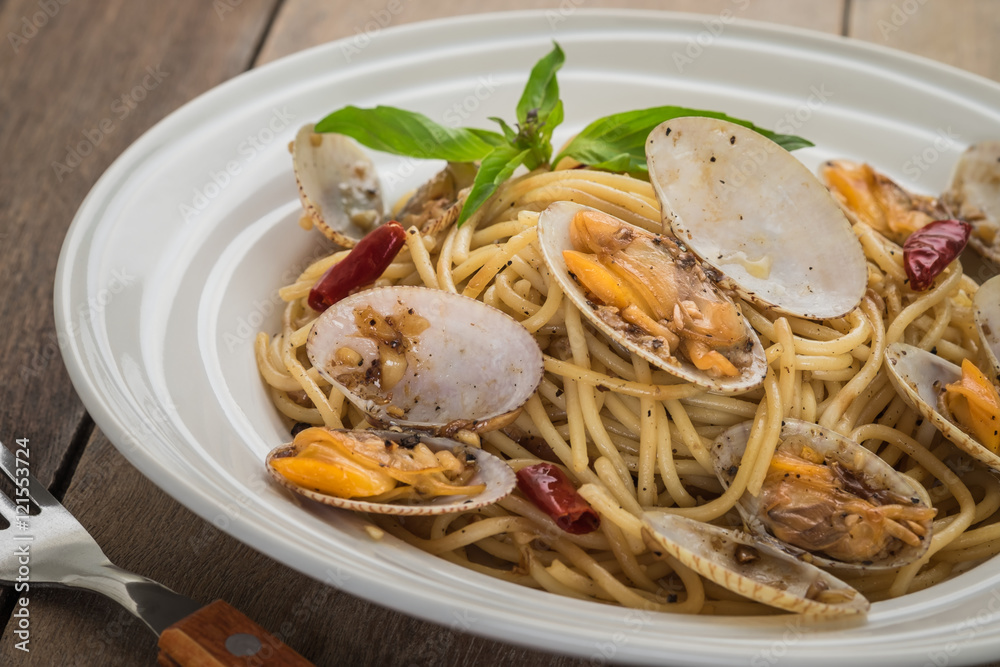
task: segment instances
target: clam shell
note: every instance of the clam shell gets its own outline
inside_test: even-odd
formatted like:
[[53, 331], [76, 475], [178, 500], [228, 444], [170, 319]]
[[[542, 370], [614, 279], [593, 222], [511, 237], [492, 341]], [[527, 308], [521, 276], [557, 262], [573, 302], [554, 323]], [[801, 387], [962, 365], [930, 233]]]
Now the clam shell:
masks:
[[[744, 318], [744, 324], [753, 346], [751, 353], [751, 363], [741, 370], [741, 376], [730, 378], [713, 378], [686, 360], [677, 357], [672, 363], [624, 336], [598, 317], [584, 290], [571, 275], [563, 259], [563, 250], [573, 249], [569, 234], [570, 223], [577, 212], [589, 208], [583, 205], [563, 201], [552, 204], [541, 213], [538, 221], [539, 241], [546, 264], [567, 296], [590, 322], [614, 341], [657, 367], [690, 382], [720, 393], [735, 393], [747, 391], [760, 385], [766, 375], [766, 357], [761, 343], [756, 333]], [[631, 229], [638, 235], [654, 236], [649, 232], [621, 220], [621, 224]]]
[[1000, 457], [989, 450], [940, 413], [937, 407], [945, 385], [958, 381], [962, 376], [961, 368], [938, 356], [916, 347], [902, 343], [894, 343], [886, 349], [885, 358], [890, 378], [897, 390], [909, 404], [928, 420], [949, 440], [962, 450], [994, 471], [1000, 473]]
[[[346, 394], [347, 398], [377, 422], [445, 433], [461, 428], [488, 430], [506, 425], [535, 390], [543, 374], [542, 352], [527, 329], [504, 313], [472, 298], [422, 287], [398, 286], [371, 289], [349, 296], [327, 309], [315, 322], [307, 340], [307, 355], [320, 374]], [[368, 306], [383, 317], [399, 319], [408, 313], [426, 320], [429, 326], [420, 333], [404, 336], [408, 349], [405, 353], [407, 366], [401, 380], [386, 392], [365, 375], [365, 371], [377, 366], [380, 358], [377, 342], [363, 335], [356, 322], [356, 313]], [[337, 351], [345, 346], [361, 354], [360, 376], [348, 377], [335, 358]]]
[[[333, 133], [314, 134], [314, 125], [308, 124], [300, 128], [293, 143], [293, 165], [302, 205], [316, 227], [331, 240], [344, 247], [351, 247], [369, 231], [381, 222], [383, 209], [381, 190], [374, 164], [351, 138]], [[319, 146], [313, 143], [317, 136]]]
[[406, 438], [411, 439], [416, 437], [433, 451], [447, 449], [455, 453], [468, 454], [475, 458], [478, 470], [468, 484], [473, 485], [482, 483], [487, 486], [482, 493], [475, 496], [444, 496], [412, 504], [379, 503], [354, 499], [346, 499], [322, 493], [294, 484], [274, 469], [270, 464], [274, 459], [295, 454], [296, 449], [294, 443], [283, 444], [271, 451], [266, 458], [267, 471], [276, 482], [289, 489], [312, 500], [336, 507], [355, 511], [404, 516], [432, 515], [462, 512], [493, 504], [510, 494], [516, 484], [516, 475], [506, 463], [485, 451], [445, 438], [432, 437], [425, 434], [388, 431], [375, 431], [383, 439], [396, 441]]
[[[758, 602], [796, 613], [818, 616], [837, 616], [865, 614], [870, 606], [868, 600], [849, 585], [830, 574], [780, 551], [756, 542], [746, 534], [666, 513], [647, 512], [643, 517], [644, 537], [654, 553], [662, 550], [701, 575], [723, 587]], [[742, 564], [736, 551], [755, 551], [758, 559]], [[828, 593], [817, 595], [812, 592], [823, 586]]]
[[646, 152], [650, 178], [661, 205], [665, 231], [668, 227], [701, 259], [728, 276], [747, 299], [769, 305], [784, 313], [816, 319], [844, 316], [859, 305], [867, 286], [867, 269], [863, 250], [838, 204], [814, 175], [790, 153], [762, 135], [730, 122], [710, 118], [686, 117], [667, 121], [653, 130], [647, 139]]
[[963, 154], [956, 165], [949, 188], [942, 196], [943, 201], [962, 219], [967, 221], [974, 227], [969, 242], [979, 253], [994, 262], [1000, 262], [1000, 141], [987, 141], [970, 146]]
[[996, 382], [1000, 384], [1000, 276], [995, 276], [981, 285], [974, 298], [975, 319], [985, 354], [993, 369], [993, 376]]
[[[781, 439], [796, 435], [808, 437], [812, 448], [829, 460], [836, 460], [847, 469], [864, 473], [865, 479], [871, 487], [890, 490], [905, 498], [910, 498], [914, 503], [929, 506], [930, 502], [925, 491], [896, 471], [875, 454], [857, 443], [835, 432], [809, 422], [787, 419], [782, 422]], [[760, 540], [796, 557], [805, 557], [818, 566], [845, 570], [880, 570], [900, 567], [921, 557], [929, 545], [932, 526], [930, 519], [924, 524], [927, 532], [919, 548], [904, 544], [898, 551], [879, 562], [865, 563], [854, 563], [835, 560], [786, 543], [772, 536], [760, 518], [759, 499], [746, 491], [737, 503], [737, 508], [749, 531]], [[752, 422], [744, 422], [725, 431], [714, 442], [711, 450], [716, 474], [724, 488], [728, 488], [737, 473], [752, 427]]]

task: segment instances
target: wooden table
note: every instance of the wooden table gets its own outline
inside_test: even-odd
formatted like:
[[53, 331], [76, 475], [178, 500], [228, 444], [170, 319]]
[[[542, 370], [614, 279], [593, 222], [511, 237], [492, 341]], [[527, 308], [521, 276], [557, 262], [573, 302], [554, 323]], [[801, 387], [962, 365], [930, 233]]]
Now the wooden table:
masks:
[[[361, 31], [376, 11], [394, 5], [393, 25], [451, 15], [507, 9], [603, 6], [692, 11], [715, 15], [738, 4], [741, 17], [788, 24], [869, 41], [920, 54], [1000, 81], [1000, 5], [990, 0], [639, 0], [621, 2], [588, 0], [458, 0], [446, 3], [387, 0], [235, 0], [151, 2], [60, 0], [8, 0], [0, 3], [0, 24], [8, 43], [0, 48], [0, 320], [8, 329], [0, 340], [0, 440], [31, 439], [31, 470], [77, 515], [114, 561], [204, 602], [222, 597], [271, 630], [281, 629], [286, 641], [319, 665], [574, 665], [580, 662], [486, 640], [415, 620], [322, 585], [244, 546], [165, 495], [124, 460], [87, 415], [62, 366], [52, 312], [53, 278], [61, 242], [73, 214], [97, 178], [120, 153], [153, 124], [184, 103], [241, 72], [293, 52]], [[155, 639], [140, 622], [107, 600], [91, 594], [43, 589], [31, 590], [31, 653], [16, 651], [9, 621], [14, 601], [8, 587], [0, 594], [0, 617], [7, 627], [0, 643], [0, 665], [141, 665], [155, 662]], [[110, 113], [118, 118], [90, 155], [69, 171], [53, 167], [82, 136]], [[158, 67], [163, 79], [141, 102], [123, 107], [122, 97], [149, 69]]]

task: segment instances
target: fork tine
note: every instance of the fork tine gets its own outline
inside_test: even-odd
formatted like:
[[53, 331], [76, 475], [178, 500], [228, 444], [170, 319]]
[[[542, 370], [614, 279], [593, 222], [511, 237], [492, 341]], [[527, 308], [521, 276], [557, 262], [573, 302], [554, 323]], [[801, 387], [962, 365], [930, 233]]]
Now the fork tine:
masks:
[[[51, 507], [61, 507], [61, 505], [33, 475], [27, 474], [29, 485], [29, 496], [40, 508]], [[17, 462], [16, 455], [0, 442], [0, 467], [10, 480], [17, 484], [17, 476], [16, 474]]]
[[16, 505], [5, 493], [0, 493], [0, 516], [7, 520], [8, 523], [14, 523], [17, 513]]

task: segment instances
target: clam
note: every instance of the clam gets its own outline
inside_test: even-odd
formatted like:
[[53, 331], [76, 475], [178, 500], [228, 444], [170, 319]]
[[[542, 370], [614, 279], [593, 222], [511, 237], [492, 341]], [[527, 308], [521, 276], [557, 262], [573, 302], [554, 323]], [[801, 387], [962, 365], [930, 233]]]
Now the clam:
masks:
[[[837, 433], [811, 423], [790, 419], [783, 422], [779, 442], [759, 495], [744, 494], [738, 502], [737, 507], [748, 529], [758, 540], [821, 566], [849, 570], [868, 570], [896, 568], [919, 559], [929, 546], [934, 513], [924, 491], [869, 450]], [[712, 447], [714, 470], [727, 489], [737, 473], [750, 433], [752, 422], [733, 426], [717, 438]]]
[[823, 164], [820, 169], [820, 175], [848, 217], [853, 222], [863, 222], [888, 238], [900, 244], [913, 232], [934, 221], [951, 218], [948, 209], [938, 199], [909, 192], [887, 176], [875, 170], [870, 165], [844, 160], [833, 160]]
[[669, 554], [699, 574], [725, 588], [761, 603], [796, 613], [818, 616], [838, 616], [864, 614], [870, 606], [866, 598], [843, 581], [816, 567], [765, 544], [760, 544], [741, 531], [731, 530], [670, 514], [647, 512], [643, 518], [643, 537], [655, 555]]
[[315, 227], [331, 240], [344, 247], [351, 247], [370, 230], [382, 222], [383, 206], [380, 186], [374, 165], [371, 160], [351, 138], [333, 133], [315, 133], [313, 125], [307, 124], [298, 131], [292, 146], [293, 164], [302, 206]]
[[887, 348], [885, 356], [890, 376], [897, 390], [909, 404], [928, 420], [949, 440], [972, 457], [1000, 474], [1000, 399], [996, 383], [999, 371], [994, 368], [991, 375], [982, 372], [971, 360], [964, 359], [962, 368], [932, 353], [904, 343], [894, 343]]
[[510, 493], [516, 484], [514, 472], [507, 464], [487, 452], [452, 440], [416, 433], [363, 430], [332, 430], [315, 427], [301, 431], [292, 443], [281, 445], [270, 452], [266, 459], [267, 470], [276, 482], [315, 501], [341, 508], [364, 512], [401, 515], [428, 515], [467, 511], [497, 502]]
[[647, 139], [646, 152], [650, 178], [661, 206], [665, 231], [669, 228], [693, 254], [726, 276], [745, 298], [795, 316], [819, 319], [843, 316], [858, 306], [868, 285], [865, 255], [845, 216], [824, 186], [792, 155], [772, 141], [744, 127], [722, 120], [698, 117], [684, 117], [665, 122], [653, 130]]
[[1000, 262], [1000, 141], [988, 141], [970, 146], [964, 153], [957, 164], [949, 188], [941, 197], [958, 217], [970, 223], [973, 227], [969, 243], [982, 255], [994, 262]]
[[542, 353], [529, 331], [504, 313], [472, 298], [421, 287], [396, 286], [370, 289], [351, 295], [328, 308], [314, 323], [307, 340], [307, 355], [318, 372], [346, 395], [349, 400], [366, 413], [374, 423], [449, 434], [461, 429], [484, 431], [500, 428], [510, 423], [539, 384], [543, 371]]
[[766, 373], [766, 357], [758, 337], [732, 300], [720, 290], [698, 261], [670, 237], [656, 235], [592, 208], [566, 201], [553, 203], [538, 217], [539, 241], [545, 261], [560, 286], [587, 319], [610, 338], [660, 368], [686, 380], [715, 391], [727, 393], [746, 391], [760, 384]]
[[417, 189], [394, 216], [405, 228], [418, 227], [422, 234], [433, 236], [450, 227], [458, 218], [474, 180], [477, 169], [474, 163], [461, 163], [449, 162], [443, 169]]

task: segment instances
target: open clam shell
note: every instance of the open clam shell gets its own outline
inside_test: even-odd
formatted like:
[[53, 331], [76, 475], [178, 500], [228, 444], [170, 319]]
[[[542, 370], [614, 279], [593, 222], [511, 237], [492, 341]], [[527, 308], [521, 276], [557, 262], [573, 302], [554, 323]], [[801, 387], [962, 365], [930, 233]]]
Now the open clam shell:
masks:
[[942, 195], [942, 199], [958, 217], [970, 223], [973, 228], [969, 241], [970, 245], [993, 262], [1000, 262], [1000, 141], [987, 141], [970, 146], [963, 154], [956, 165], [949, 189]]
[[962, 377], [961, 368], [938, 356], [922, 349], [903, 343], [894, 343], [886, 349], [885, 358], [890, 378], [897, 390], [910, 405], [933, 424], [946, 438], [972, 457], [994, 471], [1000, 473], [1000, 457], [988, 449], [941, 413], [938, 406], [946, 385], [959, 381]]
[[[312, 500], [336, 507], [355, 511], [406, 516], [446, 514], [467, 511], [495, 503], [510, 494], [516, 484], [515, 474], [507, 464], [485, 451], [449, 439], [429, 436], [425, 434], [388, 431], [374, 431], [377, 435], [387, 441], [398, 442], [406, 441], [409, 447], [419, 442], [425, 444], [432, 452], [447, 449], [457, 456], [465, 456], [474, 460], [477, 470], [469, 482], [470, 485], [485, 484], [484, 491], [474, 496], [442, 496], [408, 504], [375, 502], [358, 499], [341, 498], [301, 486], [291, 481], [275, 469], [272, 464], [274, 460], [295, 455], [299, 448], [294, 442], [281, 445], [270, 452], [265, 461], [269, 473], [276, 482], [289, 489]], [[349, 435], [351, 431], [338, 431]]]
[[504, 313], [472, 298], [421, 287], [396, 286], [371, 289], [349, 296], [327, 309], [315, 322], [307, 340], [307, 353], [315, 369], [376, 422], [448, 434], [462, 428], [478, 431], [500, 428], [514, 419], [519, 409], [535, 390], [543, 374], [543, 355], [532, 335], [525, 328]]
[[973, 299], [975, 311], [974, 316], [986, 357], [992, 367], [992, 378], [1000, 385], [1000, 276], [995, 276], [982, 284]]
[[761, 302], [789, 315], [818, 319], [843, 316], [859, 305], [867, 286], [867, 269], [863, 250], [842, 211], [821, 182], [790, 153], [762, 135], [735, 124], [711, 118], [685, 117], [664, 122], [650, 133], [646, 147], [649, 174], [662, 210], [665, 231], [668, 227], [695, 255], [727, 276], [748, 300]]
[[[889, 536], [880, 545], [868, 538], [868, 531], [847, 536], [850, 529], [843, 520], [849, 497], [845, 495], [783, 499], [781, 494], [769, 494], [767, 479], [759, 497], [745, 492], [736, 505], [749, 531], [760, 540], [794, 556], [806, 559], [817, 565], [842, 570], [873, 570], [897, 568], [920, 558], [929, 546], [932, 529], [931, 517], [919, 522], [918, 546], [911, 545]], [[845, 471], [848, 483], [843, 484], [844, 491], [856, 497], [860, 489], [875, 505], [881, 505], [888, 491], [907, 507], [929, 507], [926, 492], [890, 466], [874, 453], [835, 432], [812, 423], [788, 419], [783, 422], [777, 452], [788, 451], [804, 443], [822, 458], [822, 465], [829, 467], [835, 464]], [[727, 489], [737, 474], [753, 422], [745, 422], [729, 429], [717, 438], [711, 447], [716, 474]], [[850, 541], [861, 550], [882, 546], [878, 552], [864, 554], [861, 560], [849, 561], [830, 557], [816, 549], [806, 549], [776, 538], [766, 524], [777, 522], [786, 530], [790, 528], [813, 544], [826, 545], [828, 551], [839, 543], [838, 549], [858, 553]]]
[[373, 162], [351, 138], [339, 134], [314, 132], [314, 125], [308, 123], [299, 130], [293, 143], [293, 164], [302, 206], [316, 227], [331, 240], [344, 247], [353, 247], [356, 242], [382, 221], [383, 206], [380, 186]]
[[[738, 361], [734, 363], [740, 375], [730, 377], [713, 377], [697, 367], [686, 358], [662, 353], [663, 345], [656, 345], [656, 338], [627, 325], [623, 319], [620, 326], [613, 326], [601, 317], [597, 304], [590, 300], [586, 292], [570, 271], [563, 257], [563, 251], [575, 249], [570, 238], [570, 227], [574, 217], [580, 211], [593, 210], [585, 206], [566, 201], [553, 203], [539, 215], [539, 243], [547, 265], [567, 296], [590, 322], [613, 340], [657, 367], [690, 382], [720, 393], [735, 393], [747, 391], [761, 384], [766, 374], [766, 357], [761, 343], [756, 333], [741, 314], [740, 319], [745, 332], [748, 349], [735, 350]], [[705, 274], [691, 255], [678, 250], [687, 261], [673, 260], [679, 272], [685, 272], [724, 302], [732, 303]], [[641, 228], [618, 221], [629, 233], [654, 239], [663, 239]], [[664, 239], [656, 244], [668, 258], [673, 256], [667, 246], [676, 246], [671, 240]]]
[[761, 603], [796, 613], [818, 616], [837, 616], [865, 614], [871, 606], [866, 598], [843, 581], [818, 568], [773, 548], [755, 541], [746, 534], [666, 513], [647, 512], [643, 517], [643, 535], [652, 551], [657, 554], [665, 552], [708, 579], [727, 589]]

